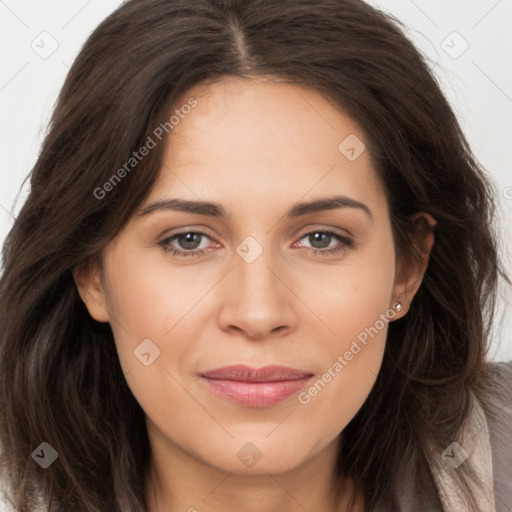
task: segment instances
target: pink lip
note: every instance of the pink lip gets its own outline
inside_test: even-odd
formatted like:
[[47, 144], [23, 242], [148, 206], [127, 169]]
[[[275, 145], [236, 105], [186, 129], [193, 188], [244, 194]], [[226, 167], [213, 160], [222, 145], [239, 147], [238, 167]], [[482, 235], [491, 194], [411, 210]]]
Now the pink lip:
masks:
[[249, 367], [245, 365], [233, 365], [215, 369], [201, 374], [202, 379], [215, 394], [228, 399], [241, 405], [256, 407], [270, 406], [279, 402], [300, 391], [314, 374], [286, 367], [273, 365], [263, 367], [259, 369]]

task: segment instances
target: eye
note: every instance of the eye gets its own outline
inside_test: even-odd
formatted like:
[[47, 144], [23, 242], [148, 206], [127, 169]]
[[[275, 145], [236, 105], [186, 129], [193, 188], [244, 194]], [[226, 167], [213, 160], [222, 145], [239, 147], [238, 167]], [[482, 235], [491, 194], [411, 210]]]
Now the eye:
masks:
[[[347, 237], [332, 231], [327, 231], [317, 230], [315, 231], [311, 231], [302, 235], [300, 240], [307, 238], [308, 241], [313, 247], [303, 247], [314, 254], [323, 256], [335, 254], [352, 247], [353, 245], [353, 241]], [[339, 243], [330, 248], [332, 242], [337, 242]]]
[[[201, 231], [187, 231], [185, 232], [177, 233], [165, 239], [159, 243], [165, 251], [179, 257], [185, 257], [198, 255], [205, 252], [205, 247], [199, 248], [201, 240], [205, 238], [211, 239], [207, 234]], [[170, 244], [175, 241], [180, 247], [176, 248]]]

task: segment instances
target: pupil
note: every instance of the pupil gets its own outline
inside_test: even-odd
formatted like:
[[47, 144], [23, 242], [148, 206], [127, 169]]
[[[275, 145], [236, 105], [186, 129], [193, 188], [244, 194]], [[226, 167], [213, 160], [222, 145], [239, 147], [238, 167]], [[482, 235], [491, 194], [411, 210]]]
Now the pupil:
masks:
[[[198, 245], [196, 240], [203, 236], [198, 233], [188, 233], [188, 234], [180, 236], [179, 238], [180, 240], [180, 244], [183, 248], [192, 250], [196, 249]], [[183, 244], [182, 241], [184, 238], [185, 242]], [[194, 236], [196, 239], [195, 243], [194, 241]]]
[[326, 237], [327, 240], [324, 239], [324, 243], [325, 241], [328, 243], [325, 243], [319, 247], [314, 247], [317, 248], [324, 248], [328, 247], [330, 242], [331, 236], [325, 233], [316, 233], [312, 235], [310, 235], [310, 244], [311, 242], [313, 247], [314, 245], [312, 242], [311, 238], [313, 238], [313, 241], [321, 241], [321, 237]]

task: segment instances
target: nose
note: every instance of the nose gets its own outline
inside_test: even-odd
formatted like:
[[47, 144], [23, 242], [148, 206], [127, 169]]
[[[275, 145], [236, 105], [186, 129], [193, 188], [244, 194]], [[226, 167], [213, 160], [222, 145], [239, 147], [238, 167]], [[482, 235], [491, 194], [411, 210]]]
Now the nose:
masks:
[[236, 254], [234, 260], [234, 267], [225, 278], [231, 281], [224, 288], [226, 295], [223, 299], [222, 307], [219, 318], [220, 327], [224, 330], [239, 334], [243, 333], [246, 338], [255, 339], [263, 339], [271, 337], [281, 336], [294, 329], [297, 319], [297, 313], [294, 308], [298, 302], [291, 290], [291, 278], [282, 265], [278, 265], [277, 258], [272, 257], [269, 250], [265, 250], [255, 261], [249, 263]]

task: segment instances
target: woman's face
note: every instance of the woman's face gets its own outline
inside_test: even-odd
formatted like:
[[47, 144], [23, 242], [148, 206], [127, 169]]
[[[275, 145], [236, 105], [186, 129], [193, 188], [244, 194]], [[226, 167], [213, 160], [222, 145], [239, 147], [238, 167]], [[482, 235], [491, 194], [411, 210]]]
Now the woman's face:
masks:
[[[183, 457], [232, 473], [273, 473], [291, 470], [326, 453], [334, 454], [338, 436], [364, 403], [374, 384], [381, 365], [389, 320], [404, 314], [408, 307], [403, 284], [395, 283], [395, 255], [387, 201], [370, 161], [361, 129], [314, 91], [280, 83], [233, 78], [214, 85], [194, 87], [182, 101], [184, 106], [192, 96], [198, 104], [183, 114], [168, 135], [167, 157], [158, 182], [141, 210], [103, 252], [103, 272], [80, 281], [81, 293], [94, 319], [111, 322], [120, 361], [129, 386], [146, 414], [150, 439], [156, 452]], [[206, 378], [206, 372], [232, 365], [246, 365], [256, 370], [273, 364], [297, 370], [254, 374], [235, 371]], [[400, 314], [389, 310], [399, 297], [405, 306]], [[194, 207], [180, 210], [178, 200]], [[218, 205], [207, 208], [202, 202]]]

